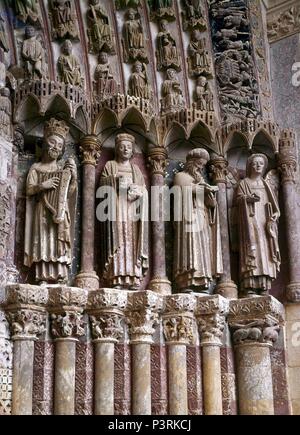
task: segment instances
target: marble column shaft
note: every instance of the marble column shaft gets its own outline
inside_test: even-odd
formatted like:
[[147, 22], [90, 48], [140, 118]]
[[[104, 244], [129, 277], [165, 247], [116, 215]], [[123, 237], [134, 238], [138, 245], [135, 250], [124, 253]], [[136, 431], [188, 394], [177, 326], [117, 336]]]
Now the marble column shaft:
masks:
[[95, 395], [94, 408], [95, 415], [114, 415], [114, 342], [105, 342], [94, 340], [95, 356]]
[[132, 388], [133, 392], [132, 401], [132, 411], [133, 415], [151, 415], [151, 348], [150, 344], [146, 343], [132, 344]]
[[187, 415], [188, 413], [187, 377], [186, 350], [186, 344], [174, 344], [168, 344], [168, 369], [169, 375], [168, 377], [169, 381], [168, 385], [169, 393], [169, 415]]

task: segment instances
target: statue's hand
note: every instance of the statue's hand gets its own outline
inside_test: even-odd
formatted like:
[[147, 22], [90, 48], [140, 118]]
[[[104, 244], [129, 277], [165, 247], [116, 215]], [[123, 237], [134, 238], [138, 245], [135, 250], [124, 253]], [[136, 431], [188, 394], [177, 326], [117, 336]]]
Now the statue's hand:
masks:
[[58, 177], [54, 177], [46, 181], [41, 184], [42, 190], [46, 190], [55, 189], [58, 187], [60, 180]]
[[258, 202], [260, 201], [260, 197], [258, 195], [254, 194], [250, 196], [247, 196], [247, 203], [253, 203]]

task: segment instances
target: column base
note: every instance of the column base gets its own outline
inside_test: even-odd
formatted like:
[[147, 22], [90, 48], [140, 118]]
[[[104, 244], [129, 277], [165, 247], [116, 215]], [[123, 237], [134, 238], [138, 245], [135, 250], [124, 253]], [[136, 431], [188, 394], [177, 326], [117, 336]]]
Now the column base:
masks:
[[171, 282], [166, 278], [155, 278], [151, 280], [148, 287], [149, 287], [149, 291], [150, 290], [161, 295], [171, 295], [172, 291]]
[[288, 302], [297, 303], [299, 303], [300, 301], [300, 282], [293, 282], [288, 285], [286, 289], [286, 298]]
[[216, 287], [216, 291], [214, 292], [226, 298], [227, 299], [238, 299], [238, 289], [236, 284], [232, 281], [227, 281], [219, 283]]
[[86, 289], [90, 291], [97, 290], [99, 289], [99, 278], [96, 273], [96, 272], [92, 271], [94, 272], [81, 272], [76, 276], [75, 281], [75, 285], [80, 288]]

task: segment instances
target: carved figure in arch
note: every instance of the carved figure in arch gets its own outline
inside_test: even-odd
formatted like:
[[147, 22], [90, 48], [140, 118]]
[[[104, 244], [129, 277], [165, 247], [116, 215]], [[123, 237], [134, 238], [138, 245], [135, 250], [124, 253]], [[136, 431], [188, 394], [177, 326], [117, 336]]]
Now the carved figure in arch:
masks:
[[171, 21], [171, 20], [175, 20], [175, 12], [173, 2], [173, 0], [148, 0], [148, 3], [150, 11], [151, 20], [158, 20], [165, 19]]
[[97, 54], [101, 51], [105, 51], [109, 53], [115, 53], [115, 49], [113, 39], [111, 27], [109, 22], [109, 18], [108, 14], [103, 5], [101, 5], [99, 0], [90, 0], [89, 9], [87, 13], [88, 36], [89, 40], [89, 44], [90, 52]]
[[278, 240], [278, 231], [277, 226], [280, 213], [278, 202], [274, 192], [270, 184], [264, 177], [268, 164], [268, 158], [263, 154], [254, 154], [248, 159], [247, 163], [246, 178], [239, 183], [236, 194], [236, 199], [238, 210], [239, 243], [240, 265], [240, 279], [242, 292], [247, 296], [267, 294], [271, 288], [272, 281], [276, 278], [280, 267], [280, 256]]
[[204, 76], [199, 76], [197, 79], [195, 96], [196, 94], [197, 109], [204, 111], [213, 111], [214, 109], [213, 95], [206, 77]]
[[128, 9], [126, 16], [126, 20], [123, 31], [124, 35], [124, 39], [122, 39], [123, 48], [124, 54], [124, 60], [126, 63], [135, 61], [140, 60], [141, 62], [148, 63], [148, 59], [147, 54], [145, 48], [145, 43], [142, 24], [137, 11], [133, 9]]
[[182, 0], [183, 10], [183, 24], [184, 30], [193, 29], [197, 28], [201, 31], [205, 31], [207, 29], [207, 25], [206, 21], [203, 16], [202, 7], [202, 0]]
[[7, 54], [9, 51], [9, 43], [7, 38], [7, 34], [4, 25], [5, 21], [1, 15], [0, 13], [0, 46]]
[[105, 99], [117, 93], [118, 91], [118, 85], [114, 77], [109, 64], [108, 57], [108, 53], [102, 50], [99, 55], [99, 62], [96, 68], [94, 77], [95, 79], [95, 90], [97, 98], [101, 100]]
[[116, 0], [116, 8], [119, 9], [136, 8], [139, 6], [140, 6], [140, 0]]
[[48, 76], [48, 69], [46, 61], [45, 51], [41, 43], [37, 38], [36, 31], [33, 26], [27, 26], [25, 30], [25, 39], [22, 46], [22, 57], [24, 61], [25, 73], [25, 79], [32, 80], [44, 79], [47, 80]]
[[183, 171], [176, 174], [174, 181], [174, 186], [181, 188], [181, 200], [180, 205], [182, 213], [182, 218], [175, 223], [175, 237], [174, 274], [176, 284], [179, 291], [186, 292], [193, 291], [207, 293], [211, 292], [214, 280], [223, 273], [221, 240], [218, 208], [216, 198], [217, 187], [209, 185], [204, 178], [204, 169], [209, 160], [209, 153], [204, 149], [199, 148], [191, 151], [187, 154], [186, 163]]
[[202, 75], [212, 78], [211, 63], [210, 59], [209, 52], [206, 47], [206, 39], [201, 37], [199, 30], [195, 29], [197, 30], [193, 30], [190, 43], [188, 47], [188, 51], [189, 57], [188, 56], [189, 73], [191, 77]]
[[61, 49], [62, 53], [58, 60], [58, 70], [59, 80], [64, 83], [69, 85], [78, 86], [83, 86], [83, 79], [81, 71], [81, 65], [79, 60], [76, 56], [72, 54], [73, 48], [72, 42], [69, 40], [67, 40], [62, 44]]
[[76, 13], [73, 9], [73, 1], [69, 0], [51, 0], [49, 4], [50, 10], [50, 17], [52, 25], [52, 33], [53, 39], [60, 39], [69, 38], [78, 39], [78, 29]]
[[129, 80], [129, 85], [128, 94], [133, 96], [142, 98], [147, 99], [151, 99], [151, 87], [148, 76], [147, 71], [147, 66], [138, 61], [137, 60], [133, 66], [132, 73]]
[[63, 155], [65, 141], [69, 130], [65, 123], [53, 118], [45, 124], [43, 151], [41, 162], [33, 164], [27, 177], [26, 191], [27, 197], [26, 204], [25, 249], [24, 264], [29, 267], [35, 265], [35, 278], [38, 283], [48, 283], [67, 282], [68, 274], [72, 259], [71, 245], [72, 241], [72, 229], [74, 221], [77, 187], [77, 172], [76, 165], [73, 159], [69, 158], [63, 166], [58, 160]]
[[[143, 278], [148, 268], [148, 232], [147, 215], [148, 211], [147, 196], [147, 192], [143, 175], [137, 165], [131, 162], [133, 154], [134, 137], [127, 134], [119, 134], [116, 139], [115, 150], [116, 155], [114, 160], [107, 162], [101, 175], [100, 186], [108, 186], [112, 188], [115, 195], [115, 218], [103, 223], [103, 238], [106, 242], [104, 265], [104, 276], [108, 286], [136, 290], [140, 287]], [[137, 217], [137, 201], [140, 212]]]
[[177, 48], [176, 40], [171, 34], [168, 29], [168, 23], [165, 19], [160, 22], [160, 31], [157, 37], [157, 49], [156, 53], [157, 57], [157, 69], [160, 71], [165, 69], [172, 68], [176, 69], [177, 71], [181, 71], [181, 60]]
[[22, 21], [24, 23], [29, 23], [34, 24], [39, 21], [38, 20], [38, 0], [11, 0], [10, 4], [13, 9], [16, 16], [18, 20]]
[[9, 88], [2, 88], [0, 91], [0, 135], [10, 139], [11, 137], [11, 123], [12, 107], [10, 97], [10, 92]]
[[184, 108], [185, 102], [183, 96], [183, 92], [175, 70], [173, 69], [168, 69], [166, 73], [166, 77], [167, 77], [162, 86], [162, 113], [178, 111]]

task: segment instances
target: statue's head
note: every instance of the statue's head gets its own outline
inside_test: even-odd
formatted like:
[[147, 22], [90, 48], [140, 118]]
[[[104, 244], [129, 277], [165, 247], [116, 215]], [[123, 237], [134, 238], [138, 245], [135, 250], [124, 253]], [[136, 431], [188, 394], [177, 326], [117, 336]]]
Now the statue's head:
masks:
[[99, 54], [99, 58], [98, 56], [99, 62], [101, 64], [107, 64], [108, 62], [108, 53], [105, 51], [101, 51]]
[[130, 8], [127, 13], [127, 18], [130, 20], [135, 20], [136, 15], [136, 11], [132, 8]]
[[129, 160], [132, 158], [133, 154], [133, 150], [135, 142], [135, 138], [131, 135], [124, 133], [120, 134], [116, 137], [116, 142], [115, 147], [116, 157], [121, 159], [124, 160]]
[[35, 28], [32, 26], [28, 25], [27, 27], [26, 25], [25, 31], [25, 35], [26, 39], [28, 39], [34, 37], [36, 34]]
[[61, 48], [63, 53], [66, 55], [71, 55], [72, 53], [73, 47], [72, 42], [68, 39], [63, 43]]
[[201, 37], [201, 34], [199, 30], [198, 29], [194, 29], [192, 32], [192, 40], [195, 41], [200, 41]]
[[167, 79], [172, 80], [176, 79], [177, 77], [176, 70], [172, 68], [169, 68], [166, 73], [167, 77]]
[[140, 61], [136, 61], [133, 66], [133, 71], [139, 73], [143, 71], [143, 65]]
[[69, 129], [64, 121], [59, 121], [54, 118], [53, 117], [50, 121], [45, 124], [44, 133], [44, 142], [43, 151], [46, 152], [51, 159], [56, 160], [62, 156], [64, 152], [65, 141], [69, 131]]
[[1, 95], [5, 97], [10, 97], [10, 89], [6, 87], [5, 87], [1, 89]]
[[93, 6], [94, 6], [98, 5], [99, 1], [100, 0], [90, 0], [90, 4]]
[[199, 76], [197, 79], [197, 85], [202, 87], [206, 87], [205, 86], [207, 83], [207, 78], [204, 76]]
[[247, 176], [256, 175], [264, 176], [268, 166], [268, 160], [265, 154], [258, 153], [250, 156], [247, 161], [246, 172]]
[[168, 21], [166, 20], [161, 20], [159, 26], [160, 26], [160, 30], [163, 32], [167, 31], [168, 27]]
[[197, 181], [201, 179], [203, 171], [206, 165], [210, 159], [209, 153], [206, 150], [202, 148], [197, 148], [190, 151], [187, 155], [186, 160], [185, 171], [192, 175], [195, 180]]

